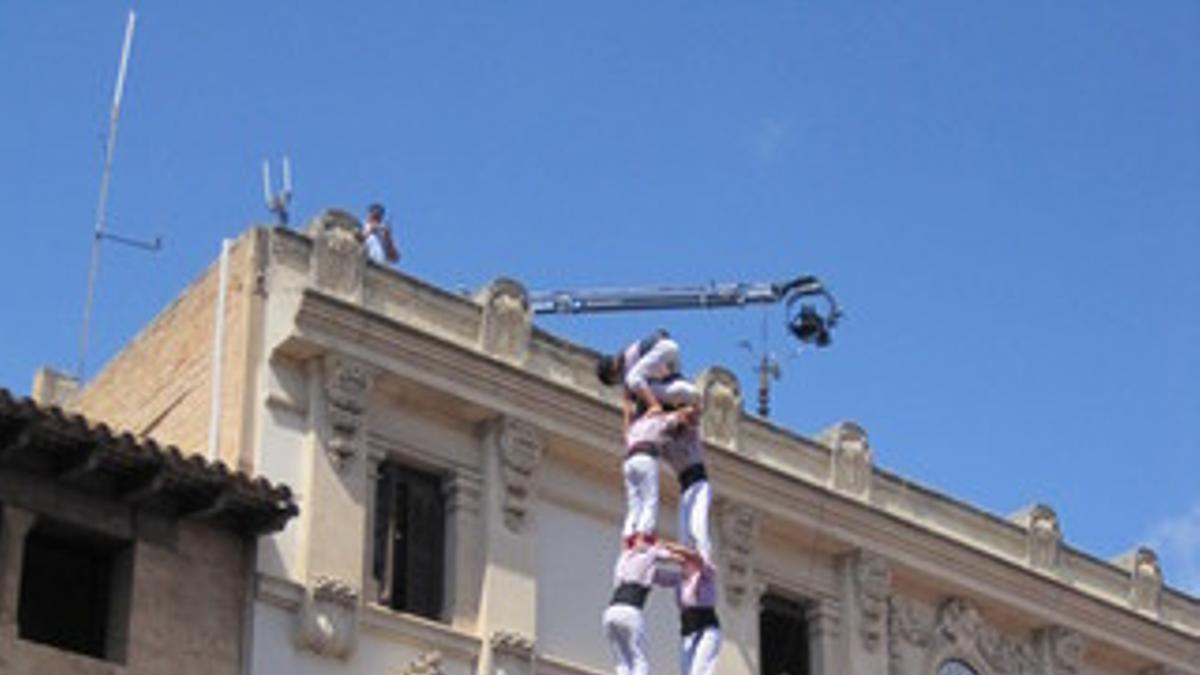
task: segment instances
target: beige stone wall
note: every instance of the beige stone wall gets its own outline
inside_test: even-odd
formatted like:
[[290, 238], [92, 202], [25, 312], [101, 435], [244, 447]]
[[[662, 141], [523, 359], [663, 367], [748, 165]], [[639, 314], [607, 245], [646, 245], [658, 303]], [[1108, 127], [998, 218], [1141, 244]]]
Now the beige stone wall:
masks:
[[133, 606], [131, 610], [128, 673], [171, 673], [175, 675], [210, 673], [238, 674], [240, 666], [244, 604], [247, 596], [246, 545], [230, 533], [194, 524], [181, 524], [176, 548], [140, 544], [135, 557]]
[[[140, 437], [151, 437], [165, 445], [176, 445], [186, 453], [207, 453], [211, 392], [212, 357], [220, 261], [215, 261], [207, 270], [103, 368], [70, 403], [71, 408], [91, 418], [104, 421], [115, 430], [126, 430]], [[248, 470], [247, 459], [239, 457], [247, 387], [251, 384], [246, 375], [257, 280], [255, 260], [258, 253], [258, 230], [253, 230], [240, 237], [231, 248], [225, 311], [225, 349], [223, 355], [219, 457], [229, 465]]]
[[[4, 611], [0, 613], [0, 672], [16, 675], [89, 675], [112, 674], [133, 675], [235, 675], [241, 672], [245, 609], [249, 591], [247, 569], [249, 548], [237, 535], [197, 523], [181, 522], [171, 543], [149, 543], [139, 540], [135, 543], [130, 611], [124, 663], [104, 661], [17, 638], [16, 607], [20, 575], [21, 537], [10, 531], [5, 533], [0, 578], [4, 580]], [[27, 525], [33, 523], [32, 516], [25, 516]]]

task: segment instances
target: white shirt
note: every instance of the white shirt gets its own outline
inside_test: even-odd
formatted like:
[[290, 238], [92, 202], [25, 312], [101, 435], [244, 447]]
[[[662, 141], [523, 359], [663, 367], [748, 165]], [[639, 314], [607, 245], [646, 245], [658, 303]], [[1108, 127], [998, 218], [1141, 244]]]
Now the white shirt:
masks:
[[673, 340], [664, 337], [657, 340], [653, 347], [643, 355], [639, 355], [640, 342], [632, 345], [625, 350], [625, 386], [631, 391], [637, 391], [646, 386], [651, 381], [663, 379], [681, 372], [678, 345]]
[[386, 254], [381, 231], [377, 229], [371, 232], [367, 237], [364, 244], [368, 258], [373, 261], [382, 264], [386, 264]]

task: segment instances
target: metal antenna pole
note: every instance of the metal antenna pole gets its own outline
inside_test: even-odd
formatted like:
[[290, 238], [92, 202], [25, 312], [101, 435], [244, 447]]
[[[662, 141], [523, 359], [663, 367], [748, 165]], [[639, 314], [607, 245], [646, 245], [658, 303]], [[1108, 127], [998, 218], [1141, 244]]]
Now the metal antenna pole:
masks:
[[264, 160], [262, 168], [264, 198], [268, 210], [276, 215], [278, 227], [286, 227], [289, 222], [289, 207], [293, 194], [290, 161], [288, 157], [284, 156], [282, 162], [282, 186], [280, 191], [276, 192], [272, 191], [269, 160]]
[[116, 141], [121, 101], [136, 20], [136, 16], [132, 8], [128, 16], [117, 79], [114, 90], [105, 155], [91, 254], [80, 346], [80, 352], [76, 377], [81, 385], [85, 376], [89, 331], [96, 279], [99, 263], [100, 245], [103, 238], [107, 211], [107, 201]]

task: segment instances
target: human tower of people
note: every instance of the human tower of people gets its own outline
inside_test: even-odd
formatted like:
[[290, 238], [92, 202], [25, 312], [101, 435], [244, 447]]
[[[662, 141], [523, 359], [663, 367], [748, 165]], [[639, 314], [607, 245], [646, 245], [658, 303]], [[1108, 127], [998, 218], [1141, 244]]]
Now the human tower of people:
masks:
[[[618, 675], [646, 675], [649, 671], [644, 607], [653, 586], [673, 587], [680, 614], [680, 668], [682, 675], [708, 675], [713, 674], [722, 639], [716, 612], [717, 586], [708, 521], [712, 495], [704, 463], [703, 447], [698, 428], [700, 405], [698, 390], [680, 371], [679, 346], [663, 331], [635, 343], [614, 356], [601, 357], [597, 367], [598, 378], [607, 386], [621, 385], [624, 389], [624, 426], [625, 458], [622, 466], [627, 507], [622, 530], [622, 548], [614, 569], [614, 592], [602, 618], [603, 631], [611, 647]], [[666, 541], [656, 535], [659, 504], [659, 460], [671, 467], [680, 483], [678, 542]]]

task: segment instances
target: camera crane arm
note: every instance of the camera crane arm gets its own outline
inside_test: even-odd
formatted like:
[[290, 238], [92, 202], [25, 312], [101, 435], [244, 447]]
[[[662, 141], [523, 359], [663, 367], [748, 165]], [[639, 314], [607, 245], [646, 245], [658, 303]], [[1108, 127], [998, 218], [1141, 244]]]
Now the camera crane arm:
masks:
[[[834, 297], [815, 276], [807, 275], [777, 283], [713, 283], [697, 286], [664, 286], [586, 289], [567, 291], [532, 292], [528, 296], [533, 314], [571, 314], [684, 309], [712, 309], [784, 302], [788, 310], [788, 329], [801, 343], [812, 343], [822, 348], [830, 343], [830, 331], [840, 320], [842, 312]], [[819, 295], [827, 304], [824, 315], [810, 304], [801, 303], [798, 308], [792, 309], [800, 299]]]

